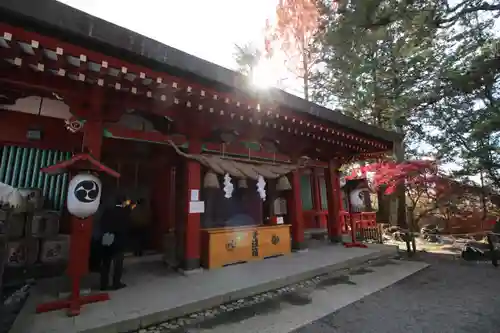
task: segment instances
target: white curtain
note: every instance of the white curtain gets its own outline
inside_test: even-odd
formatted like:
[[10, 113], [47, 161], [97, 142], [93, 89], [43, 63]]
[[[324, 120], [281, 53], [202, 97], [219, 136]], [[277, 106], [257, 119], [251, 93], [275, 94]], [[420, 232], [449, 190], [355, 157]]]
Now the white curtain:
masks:
[[20, 192], [15, 188], [9, 185], [0, 182], [0, 206], [6, 205], [10, 207], [17, 208], [19, 208], [23, 203], [23, 198]]

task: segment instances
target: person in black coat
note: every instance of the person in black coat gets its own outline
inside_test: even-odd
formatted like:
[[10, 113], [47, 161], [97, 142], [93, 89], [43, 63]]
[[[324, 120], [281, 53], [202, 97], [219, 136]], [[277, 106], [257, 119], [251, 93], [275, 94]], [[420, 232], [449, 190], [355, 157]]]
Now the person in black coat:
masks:
[[493, 228], [492, 232], [496, 234], [499, 234], [500, 236], [500, 216], [496, 221], [493, 227]]
[[105, 210], [101, 220], [101, 226], [102, 236], [101, 243], [102, 247], [101, 254], [102, 258], [100, 275], [101, 273], [101, 290], [105, 290], [109, 289], [110, 269], [113, 262], [112, 290], [118, 290], [127, 286], [121, 281], [123, 270], [123, 264], [125, 247], [127, 243], [127, 237], [130, 226], [130, 201], [123, 198], [118, 198], [116, 205]]

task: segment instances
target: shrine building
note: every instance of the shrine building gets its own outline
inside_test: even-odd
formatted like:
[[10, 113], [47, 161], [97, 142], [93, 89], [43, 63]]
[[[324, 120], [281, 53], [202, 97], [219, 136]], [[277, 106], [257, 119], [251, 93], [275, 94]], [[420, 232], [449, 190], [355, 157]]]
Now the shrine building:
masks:
[[[118, 195], [125, 195], [134, 200], [141, 200], [150, 212], [148, 250], [165, 253], [168, 263], [183, 270], [218, 267], [285, 254], [306, 248], [305, 234], [308, 229], [325, 229], [331, 242], [339, 242], [343, 236], [343, 216], [360, 213], [352, 210], [349, 196], [342, 195], [339, 169], [348, 162], [373, 158], [390, 151], [403, 136], [362, 122], [274, 88], [257, 91], [248, 87], [244, 76], [52, 0], [5, 0], [0, 3], [0, 181], [18, 188], [38, 188], [45, 199], [43, 209], [60, 214], [59, 234], [71, 234], [73, 221], [65, 211], [65, 199], [69, 176], [65, 174], [53, 176], [43, 173], [41, 169], [83, 152], [120, 174], [119, 178], [102, 176], [103, 192], [102, 209], [110, 205]], [[99, 223], [99, 213], [86, 221], [81, 237], [88, 242]], [[80, 255], [82, 262], [88, 258], [88, 247]]]

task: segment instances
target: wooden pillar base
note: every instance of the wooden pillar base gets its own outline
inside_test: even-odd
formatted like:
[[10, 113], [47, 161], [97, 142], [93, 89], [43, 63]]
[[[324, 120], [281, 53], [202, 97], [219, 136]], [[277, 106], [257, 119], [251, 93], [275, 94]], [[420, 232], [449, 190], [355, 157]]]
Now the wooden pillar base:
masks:
[[331, 243], [338, 244], [342, 243], [342, 236], [340, 235], [332, 235], [328, 237], [330, 238], [329, 239]]
[[299, 251], [307, 249], [307, 246], [305, 242], [303, 242], [305, 241], [299, 242], [292, 240], [292, 250], [295, 251]]
[[183, 271], [187, 271], [199, 269], [201, 267], [200, 264], [200, 259], [196, 258], [191, 258], [193, 259], [183, 259], [183, 261], [181, 263], [180, 267]]

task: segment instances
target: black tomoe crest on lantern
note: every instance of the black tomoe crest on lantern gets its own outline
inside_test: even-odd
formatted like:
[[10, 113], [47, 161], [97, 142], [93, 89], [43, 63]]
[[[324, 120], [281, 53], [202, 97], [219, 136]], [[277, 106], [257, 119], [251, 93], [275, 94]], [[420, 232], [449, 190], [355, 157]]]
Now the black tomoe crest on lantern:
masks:
[[76, 185], [74, 192], [75, 198], [84, 203], [89, 203], [94, 202], [98, 198], [100, 191], [100, 185], [93, 180], [84, 180]]
[[68, 211], [73, 215], [80, 218], [85, 218], [94, 214], [98, 209], [100, 202], [102, 184], [99, 178], [89, 173], [80, 173], [73, 177], [69, 184], [67, 202]]

